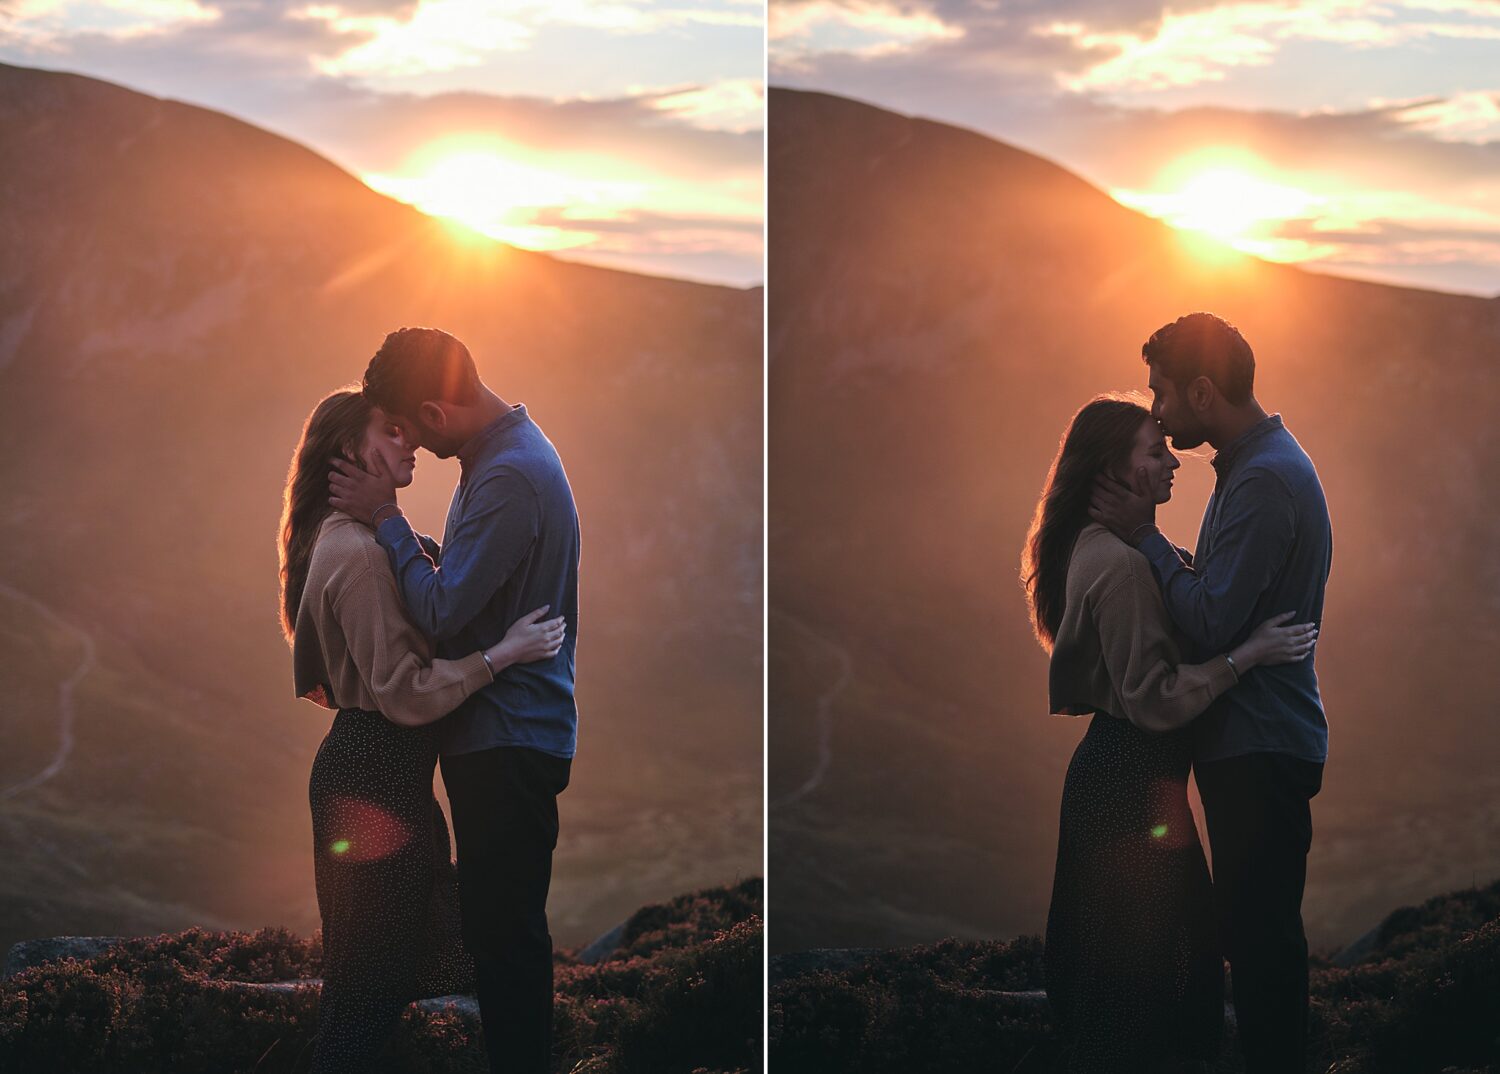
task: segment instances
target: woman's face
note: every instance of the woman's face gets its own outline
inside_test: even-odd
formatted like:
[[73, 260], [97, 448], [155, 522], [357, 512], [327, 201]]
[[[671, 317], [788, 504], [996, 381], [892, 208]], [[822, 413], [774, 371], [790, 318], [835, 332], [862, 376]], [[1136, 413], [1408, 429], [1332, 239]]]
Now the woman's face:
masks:
[[415, 447], [408, 444], [399, 425], [391, 421], [379, 407], [374, 407], [366, 429], [361, 453], [366, 469], [376, 470], [376, 458], [380, 460], [386, 473], [393, 475], [395, 488], [405, 488], [411, 484], [415, 463]]
[[1144, 486], [1136, 490], [1151, 497], [1155, 504], [1165, 504], [1171, 497], [1174, 471], [1180, 466], [1180, 462], [1167, 445], [1161, 429], [1155, 420], [1148, 417], [1142, 423], [1136, 435], [1126, 472], [1120, 475], [1131, 488], [1136, 487], [1138, 473], [1144, 471]]

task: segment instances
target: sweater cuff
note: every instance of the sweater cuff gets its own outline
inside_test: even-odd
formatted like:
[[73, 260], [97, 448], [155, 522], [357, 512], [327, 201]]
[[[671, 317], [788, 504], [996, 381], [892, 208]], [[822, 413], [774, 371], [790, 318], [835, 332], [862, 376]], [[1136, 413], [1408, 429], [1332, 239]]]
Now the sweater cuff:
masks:
[[1236, 673], [1227, 655], [1219, 655], [1208, 662], [1209, 676], [1208, 684], [1214, 698], [1219, 697], [1237, 684], [1240, 678]]
[[454, 661], [462, 675], [462, 682], [466, 699], [494, 680], [484, 659], [482, 651], [476, 651]]

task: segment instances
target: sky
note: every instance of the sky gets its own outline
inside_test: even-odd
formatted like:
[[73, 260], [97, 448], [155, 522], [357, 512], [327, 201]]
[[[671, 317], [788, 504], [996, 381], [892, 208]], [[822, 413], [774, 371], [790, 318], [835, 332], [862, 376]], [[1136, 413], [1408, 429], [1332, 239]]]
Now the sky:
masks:
[[770, 84], [822, 90], [981, 131], [1060, 163], [1130, 206], [1260, 256], [1346, 276], [1487, 296], [1500, 295], [1500, 0], [1390, 0], [1381, 3], [1160, 0], [770, 0]]
[[514, 244], [577, 260], [657, 274], [745, 286], [762, 280], [764, 6], [757, 0], [0, 0], [0, 62], [79, 73], [229, 113], [309, 146], [385, 193]]

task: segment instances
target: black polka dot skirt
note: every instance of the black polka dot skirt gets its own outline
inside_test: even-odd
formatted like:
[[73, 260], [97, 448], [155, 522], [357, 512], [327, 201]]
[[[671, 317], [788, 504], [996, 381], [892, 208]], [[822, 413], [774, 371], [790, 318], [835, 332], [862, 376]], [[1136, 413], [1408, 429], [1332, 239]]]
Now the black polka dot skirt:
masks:
[[1048, 998], [1066, 1047], [1069, 1074], [1173, 1070], [1178, 1062], [1211, 1060], [1218, 1053], [1223, 1025], [1223, 965], [1215, 936], [1210, 876], [1186, 795], [1192, 748], [1186, 731], [1150, 735], [1124, 720], [1102, 713], [1095, 715], [1068, 768], [1063, 790], [1057, 861], [1045, 942], [1045, 976]]
[[428, 729], [399, 727], [373, 711], [339, 710], [318, 752], [310, 778], [317, 898], [322, 922], [324, 975], [312, 1069], [318, 1074], [381, 1069], [378, 1058], [405, 1006], [419, 997], [472, 991], [472, 966], [461, 947], [456, 878], [451, 861], [448, 825], [432, 790], [437, 754]]

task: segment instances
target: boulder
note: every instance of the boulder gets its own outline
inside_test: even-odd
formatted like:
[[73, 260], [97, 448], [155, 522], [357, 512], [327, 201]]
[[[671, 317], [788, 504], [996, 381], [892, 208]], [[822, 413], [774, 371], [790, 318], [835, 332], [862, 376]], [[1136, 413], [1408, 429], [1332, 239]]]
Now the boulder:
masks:
[[70, 958], [84, 960], [99, 956], [123, 938], [117, 937], [62, 936], [18, 942], [11, 947], [4, 961], [3, 977], [8, 978], [25, 970], [44, 963]]

